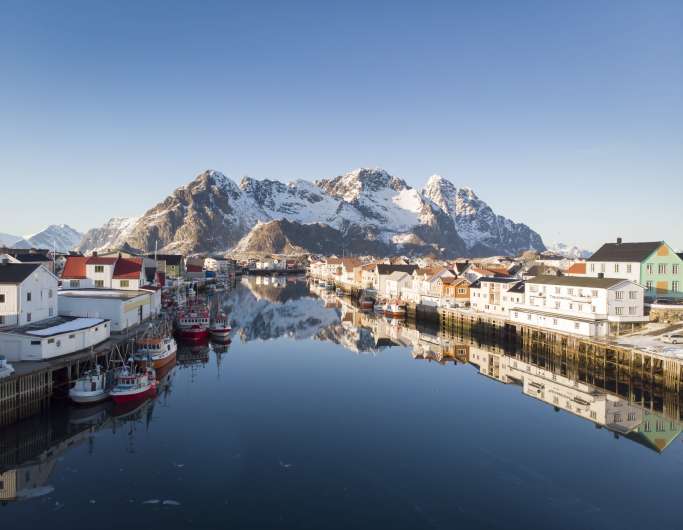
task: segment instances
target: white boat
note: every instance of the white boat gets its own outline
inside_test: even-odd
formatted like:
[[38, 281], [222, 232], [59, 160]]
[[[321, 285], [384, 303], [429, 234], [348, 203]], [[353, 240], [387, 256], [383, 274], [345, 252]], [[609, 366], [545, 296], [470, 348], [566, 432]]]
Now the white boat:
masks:
[[208, 328], [210, 336], [215, 339], [228, 339], [231, 329], [229, 324], [229, 320], [226, 314], [222, 312], [220, 312], [212, 319], [210, 323]]
[[133, 357], [136, 362], [151, 362], [156, 370], [174, 361], [177, 351], [177, 344], [173, 337], [167, 336], [161, 336], [159, 337], [152, 337], [140, 339], [136, 342], [137, 349]]
[[14, 369], [11, 364], [8, 363], [4, 355], [0, 355], [0, 379], [2, 379], [10, 376], [14, 373]]
[[137, 401], [149, 397], [153, 397], [156, 393], [157, 384], [155, 371], [151, 366], [143, 371], [137, 371], [129, 365], [123, 365], [116, 374], [116, 383], [109, 394], [116, 404], [120, 404], [133, 401]]
[[77, 379], [74, 385], [69, 391], [69, 398], [76, 403], [81, 404], [97, 403], [108, 398], [110, 387], [106, 372], [98, 364], [95, 368], [86, 372]]

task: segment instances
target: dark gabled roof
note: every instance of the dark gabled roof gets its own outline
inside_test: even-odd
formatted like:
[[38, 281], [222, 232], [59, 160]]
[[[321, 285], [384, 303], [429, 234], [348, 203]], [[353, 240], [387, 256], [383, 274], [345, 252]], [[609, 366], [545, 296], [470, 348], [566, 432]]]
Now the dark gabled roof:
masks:
[[38, 268], [42, 265], [38, 263], [5, 263], [0, 265], [0, 284], [18, 284], [22, 282]]
[[517, 282], [521, 280], [516, 278], [500, 277], [482, 277], [477, 281], [480, 282], [505, 283]]
[[664, 243], [661, 241], [653, 242], [619, 243], [606, 243], [595, 252], [587, 261], [612, 262], [641, 262], [659, 248]]
[[[176, 266], [180, 266], [183, 259], [183, 255], [169, 254], [157, 254], [156, 259], [164, 261], [167, 265]], [[150, 254], [146, 256], [154, 260], [154, 254]]]
[[401, 272], [405, 272], [411, 275], [418, 267], [417, 265], [389, 264], [377, 264], [377, 268], [378, 274], [383, 275], [387, 275], [397, 271]]
[[508, 292], [517, 293], [522, 293], [522, 295], [525, 291], [525, 283], [524, 281], [520, 281], [515, 285], [508, 290]]
[[682, 261], [683, 259], [683, 253], [677, 253], [677, 255]]
[[10, 254], [14, 258], [19, 261], [23, 263], [49, 262], [53, 260], [46, 254], [40, 253], [32, 253], [26, 252], [24, 253], [18, 253]]
[[629, 281], [622, 278], [610, 278], [590, 277], [568, 276], [537, 276], [526, 281], [527, 283], [534, 284], [542, 284], [557, 285], [575, 287], [598, 288], [608, 288], [625, 281]]

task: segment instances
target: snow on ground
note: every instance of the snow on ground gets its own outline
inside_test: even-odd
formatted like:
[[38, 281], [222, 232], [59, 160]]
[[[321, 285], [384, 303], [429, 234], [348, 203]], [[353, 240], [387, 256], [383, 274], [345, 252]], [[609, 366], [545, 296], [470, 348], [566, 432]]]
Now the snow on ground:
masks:
[[649, 352], [683, 359], [683, 344], [670, 344], [662, 341], [660, 336], [644, 335], [633, 335], [631, 336], [621, 337], [614, 339], [618, 344]]
[[27, 331], [27, 334], [35, 336], [48, 336], [80, 330], [92, 327], [101, 323], [104, 322], [104, 319], [96, 318], [77, 318], [67, 322], [39, 330]]

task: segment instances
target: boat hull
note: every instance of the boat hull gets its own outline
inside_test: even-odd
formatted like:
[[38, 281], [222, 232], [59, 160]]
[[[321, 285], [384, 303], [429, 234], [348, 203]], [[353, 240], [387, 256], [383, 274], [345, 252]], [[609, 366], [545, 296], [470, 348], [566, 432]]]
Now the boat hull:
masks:
[[73, 392], [69, 391], [69, 397], [74, 403], [79, 404], [92, 404], [101, 402], [109, 398], [109, 392], [105, 391], [83, 392]]
[[113, 393], [111, 395], [112, 400], [117, 404], [123, 404], [141, 400], [149, 397], [153, 397], [156, 392], [156, 388], [150, 384], [146, 389], [137, 389], [133, 392]]
[[199, 342], [208, 340], [209, 334], [208, 329], [182, 329], [182, 328], [177, 331], [176, 335], [180, 340], [189, 341], [194, 341]]

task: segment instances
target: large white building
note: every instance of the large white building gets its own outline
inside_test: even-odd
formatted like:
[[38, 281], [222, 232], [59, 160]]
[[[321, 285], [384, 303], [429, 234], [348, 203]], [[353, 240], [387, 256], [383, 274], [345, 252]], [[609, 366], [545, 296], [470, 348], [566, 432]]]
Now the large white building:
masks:
[[159, 289], [127, 290], [81, 289], [75, 290], [59, 290], [59, 315], [70, 316], [104, 318], [110, 320], [112, 332], [121, 332], [159, 314], [161, 308], [160, 293]]
[[613, 332], [625, 330], [648, 320], [644, 313], [644, 288], [632, 281], [620, 278], [557, 276], [538, 276], [527, 281], [524, 296], [524, 302], [512, 308], [510, 318], [516, 322], [563, 332], [587, 336], [606, 336]]
[[11, 263], [4, 259], [0, 263], [0, 330], [24, 325], [46, 319], [57, 315], [57, 294], [58, 280], [44, 265], [36, 263]]
[[144, 259], [140, 257], [106, 256], [99, 256], [95, 255], [90, 257], [82, 256], [68, 256], [61, 276], [63, 289], [93, 288], [104, 289], [138, 290], [148, 282], [145, 274]]
[[107, 340], [110, 335], [110, 328], [109, 323], [106, 319], [98, 318], [56, 317], [24, 325], [0, 333], [0, 349], [9, 361], [15, 362], [24, 361], [40, 361], [69, 354], [89, 348]]

